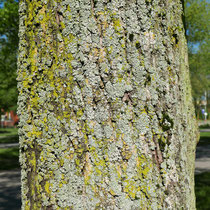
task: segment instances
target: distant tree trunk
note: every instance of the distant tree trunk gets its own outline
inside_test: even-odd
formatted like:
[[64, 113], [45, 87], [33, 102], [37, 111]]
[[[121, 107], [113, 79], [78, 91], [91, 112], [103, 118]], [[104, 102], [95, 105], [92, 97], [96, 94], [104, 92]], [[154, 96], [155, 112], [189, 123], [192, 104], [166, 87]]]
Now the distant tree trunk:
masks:
[[136, 209], [195, 209], [194, 182], [194, 165], [196, 141], [198, 133], [191, 97], [191, 91], [188, 68], [187, 50], [182, 21], [182, 5], [180, 0], [167, 1], [163, 0], [139, 0], [135, 1], [119, 0], [21, 0], [19, 10], [20, 18], [18, 76], [20, 128], [20, 159], [22, 170], [22, 209], [121, 209], [125, 210]]

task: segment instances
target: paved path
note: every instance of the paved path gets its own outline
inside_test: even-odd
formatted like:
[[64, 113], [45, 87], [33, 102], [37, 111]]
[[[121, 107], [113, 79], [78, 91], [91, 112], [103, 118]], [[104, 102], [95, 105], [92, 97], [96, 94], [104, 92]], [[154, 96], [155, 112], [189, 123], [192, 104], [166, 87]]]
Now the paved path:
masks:
[[210, 125], [210, 120], [205, 121], [203, 120], [199, 120], [198, 123], [199, 126], [204, 125]]
[[[208, 144], [199, 146], [199, 143], [196, 149], [196, 155], [195, 168], [195, 172], [196, 174], [209, 171], [210, 173], [210, 145]], [[200, 132], [210, 132], [210, 129], [200, 129]]]
[[200, 132], [210, 132], [210, 131], [209, 127], [208, 129], [200, 129]]
[[0, 136], [0, 139], [15, 138], [17, 137], [17, 135], [10, 135], [8, 136]]
[[20, 210], [21, 205], [20, 196], [21, 198], [20, 187], [20, 170], [15, 170], [11, 171], [4, 171], [0, 172], [0, 210]]
[[0, 148], [7, 148], [18, 147], [19, 145], [19, 143], [1, 143], [0, 146]]
[[200, 173], [208, 171], [210, 172], [210, 145], [206, 145], [204, 146], [197, 146], [196, 153], [195, 170], [195, 174]]

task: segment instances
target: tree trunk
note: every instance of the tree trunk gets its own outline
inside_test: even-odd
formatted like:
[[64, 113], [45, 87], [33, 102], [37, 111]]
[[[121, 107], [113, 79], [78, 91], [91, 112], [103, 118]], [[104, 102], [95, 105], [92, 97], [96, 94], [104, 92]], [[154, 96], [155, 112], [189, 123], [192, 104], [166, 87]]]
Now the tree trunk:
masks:
[[182, 20], [182, 4], [180, 0], [167, 1], [163, 0], [108, 0], [21, 0], [19, 12], [20, 16], [18, 78], [20, 127], [19, 131], [20, 139], [20, 159], [22, 170], [22, 209], [121, 209], [125, 210], [136, 209], [195, 209], [194, 182], [194, 165], [196, 141], [198, 137], [197, 127], [191, 97], [191, 91], [188, 68], [187, 50]]

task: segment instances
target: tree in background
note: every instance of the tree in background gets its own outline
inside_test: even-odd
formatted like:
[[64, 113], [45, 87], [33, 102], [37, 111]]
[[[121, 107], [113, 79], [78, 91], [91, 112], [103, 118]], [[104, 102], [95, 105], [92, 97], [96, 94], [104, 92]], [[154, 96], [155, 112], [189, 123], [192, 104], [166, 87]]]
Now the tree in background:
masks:
[[16, 109], [17, 99], [17, 84], [16, 80], [17, 74], [16, 75], [17, 65], [17, 60], [18, 38], [18, 2], [14, 0], [1, 0], [0, 3], [0, 108], [7, 110]]
[[[186, 32], [188, 44], [189, 59], [190, 71], [191, 75], [192, 91], [195, 102], [200, 99], [204, 92], [210, 90], [210, 79], [209, 81], [210, 69], [210, 29], [210, 3], [206, 0], [202, 1], [198, 0], [185, 0], [185, 12], [186, 28]], [[197, 111], [199, 111], [200, 107], [197, 107]]]
[[180, 0], [167, 1], [159, 0], [154, 1], [144, 0], [131, 1], [123, 0], [100, 1], [80, 0], [21, 0], [20, 5], [20, 25], [19, 64], [18, 73], [20, 129], [20, 157], [22, 172], [22, 199], [23, 209], [191, 209], [195, 209], [194, 185], [194, 169], [195, 149], [197, 137], [197, 129], [191, 97], [191, 90], [188, 67], [187, 50], [182, 20], [182, 6]]

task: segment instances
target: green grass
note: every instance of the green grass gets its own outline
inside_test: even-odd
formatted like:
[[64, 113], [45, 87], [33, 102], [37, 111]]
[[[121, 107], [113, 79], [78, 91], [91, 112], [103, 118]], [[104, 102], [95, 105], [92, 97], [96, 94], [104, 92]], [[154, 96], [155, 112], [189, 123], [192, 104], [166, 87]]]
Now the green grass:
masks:
[[21, 167], [19, 165], [19, 148], [15, 147], [17, 148], [12, 148], [0, 149], [0, 170], [8, 170], [17, 168]]
[[[206, 172], [196, 175], [195, 176], [195, 188], [196, 200], [196, 204], [197, 210], [209, 210], [210, 208], [210, 172]], [[209, 145], [210, 143], [210, 132], [201, 132], [200, 135], [200, 142], [199, 140], [198, 146], [202, 146]]]
[[210, 132], [200, 132], [200, 136], [202, 137], [206, 137], [205, 136], [210, 138]]
[[202, 124], [204, 125], [200, 125], [199, 128], [202, 129], [209, 129], [210, 127], [210, 125], [208, 124]]
[[6, 136], [17, 135], [18, 133], [18, 129], [16, 128], [0, 128], [0, 136]]
[[18, 129], [16, 128], [0, 128], [0, 143], [17, 143], [19, 139], [18, 136]]
[[197, 210], [209, 210], [210, 208], [210, 172], [204, 172], [206, 173], [199, 174], [195, 176], [195, 188], [196, 200], [196, 204]]
[[[8, 170], [12, 169], [19, 168], [19, 150], [16, 146], [15, 148], [10, 148], [0, 149], [0, 170]], [[3, 143], [18, 143], [19, 140], [18, 135], [18, 129], [16, 128], [0, 128], [0, 144]]]
[[209, 145], [210, 143], [210, 132], [201, 132], [200, 135], [200, 139], [198, 145], [198, 146], [202, 146]]
[[19, 139], [18, 135], [13, 135], [15, 136], [9, 136], [2, 138], [0, 136], [0, 143], [18, 143]]

